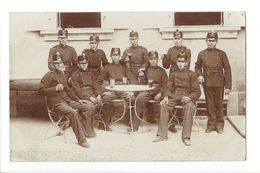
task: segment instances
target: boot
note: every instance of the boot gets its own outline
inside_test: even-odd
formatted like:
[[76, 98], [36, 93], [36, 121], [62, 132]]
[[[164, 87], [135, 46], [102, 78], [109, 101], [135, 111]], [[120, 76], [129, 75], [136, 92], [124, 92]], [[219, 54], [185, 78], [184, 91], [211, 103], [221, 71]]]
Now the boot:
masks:
[[86, 136], [87, 138], [91, 138], [96, 137], [96, 134], [93, 129], [92, 122], [92, 115], [87, 115], [86, 118], [87, 123], [86, 124]]
[[94, 124], [93, 126], [95, 118], [94, 114], [92, 114], [91, 119], [91, 132], [92, 136], [96, 137], [97, 136], [95, 131], [94, 130]]

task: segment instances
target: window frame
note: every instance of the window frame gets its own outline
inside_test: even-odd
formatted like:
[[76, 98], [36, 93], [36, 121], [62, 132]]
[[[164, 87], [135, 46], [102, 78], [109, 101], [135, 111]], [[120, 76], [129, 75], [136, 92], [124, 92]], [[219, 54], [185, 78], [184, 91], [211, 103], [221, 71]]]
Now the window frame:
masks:
[[173, 12], [173, 26], [176, 27], [182, 27], [197, 26], [224, 26], [224, 12], [222, 11], [215, 11], [215, 13], [220, 13], [220, 24], [178, 24], [180, 25], [176, 24], [176, 15], [174, 14], [179, 13], [209, 13], [211, 12], [206, 12], [206, 11], [204, 12]]

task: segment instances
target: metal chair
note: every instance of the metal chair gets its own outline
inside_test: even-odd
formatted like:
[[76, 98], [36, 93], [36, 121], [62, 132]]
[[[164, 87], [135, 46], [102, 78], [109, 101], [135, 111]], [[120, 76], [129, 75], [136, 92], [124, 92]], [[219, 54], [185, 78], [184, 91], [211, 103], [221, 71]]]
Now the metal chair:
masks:
[[[183, 117], [182, 116], [178, 116], [177, 113], [177, 112], [179, 109], [183, 110], [183, 106], [178, 105], [177, 104], [174, 108], [173, 112], [171, 112], [172, 117], [171, 118], [169, 121], [168, 128], [173, 125], [176, 124], [176, 123], [177, 121], [178, 126], [181, 126], [182, 128], [182, 123], [180, 123], [179, 119], [183, 119]], [[193, 116], [193, 123], [195, 123], [197, 127], [198, 130], [196, 131], [199, 132], [200, 127], [198, 123], [195, 118], [195, 117], [197, 113], [197, 105], [196, 103], [193, 107], [194, 111]], [[175, 121], [176, 121], [175, 123], [174, 121]]]
[[96, 110], [94, 116], [94, 123], [97, 123], [95, 122], [100, 123], [103, 125], [105, 132], [106, 130], [106, 126], [104, 121], [102, 117], [102, 108], [104, 104], [102, 102], [100, 105], [99, 103], [96, 107]]
[[[45, 105], [48, 115], [48, 116], [52, 123], [53, 127], [50, 128], [45, 132], [44, 139], [50, 138], [52, 137], [64, 135], [64, 143], [66, 143], [67, 142], [66, 137], [65, 130], [70, 127], [70, 121], [68, 117], [60, 113], [58, 113], [51, 111], [47, 105], [47, 96], [45, 96]], [[52, 128], [56, 128], [58, 131], [55, 135], [47, 137], [48, 133]]]

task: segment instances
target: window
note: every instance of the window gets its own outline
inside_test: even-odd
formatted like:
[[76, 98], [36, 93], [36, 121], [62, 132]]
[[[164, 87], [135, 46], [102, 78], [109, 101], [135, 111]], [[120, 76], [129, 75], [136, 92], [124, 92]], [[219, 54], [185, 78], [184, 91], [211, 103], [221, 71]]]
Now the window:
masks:
[[59, 23], [58, 25], [62, 28], [100, 28], [101, 26], [101, 13], [99, 12], [83, 12], [81, 13], [59, 13], [58, 15], [58, 19]]
[[175, 19], [175, 25], [222, 25], [223, 23], [223, 16], [222, 12], [176, 12], [174, 13]]

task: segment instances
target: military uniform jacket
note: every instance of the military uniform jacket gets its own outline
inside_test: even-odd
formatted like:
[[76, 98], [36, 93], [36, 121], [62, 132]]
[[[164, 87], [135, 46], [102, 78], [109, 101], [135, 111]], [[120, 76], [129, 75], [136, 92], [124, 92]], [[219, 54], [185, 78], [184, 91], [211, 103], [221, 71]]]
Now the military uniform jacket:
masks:
[[134, 46], [136, 47], [130, 46], [132, 47], [128, 47], [123, 53], [122, 57], [121, 62], [124, 62], [127, 55], [128, 54], [130, 53], [132, 55], [130, 61], [130, 66], [136, 74], [139, 69], [143, 67], [148, 67], [148, 52], [146, 48], [142, 46]]
[[127, 69], [124, 65], [120, 64], [111, 63], [111, 64], [106, 65], [99, 76], [97, 80], [97, 83], [100, 85], [102, 85], [103, 81], [110, 81], [110, 79], [115, 79], [116, 83], [122, 82], [122, 78], [125, 77], [127, 77], [127, 80], [131, 83], [136, 83], [135, 78], [131, 70]]
[[155, 88], [153, 91], [162, 93], [163, 94], [167, 89], [168, 75], [167, 77], [166, 71], [161, 67], [157, 66], [153, 67], [151, 66], [147, 69], [146, 73], [147, 77], [145, 78], [150, 79], [154, 80], [153, 81], [153, 85]]
[[195, 71], [199, 77], [200, 76], [203, 75], [204, 79], [204, 85], [210, 87], [221, 87], [225, 86], [225, 88], [230, 89], [232, 88], [232, 82], [231, 69], [227, 56], [225, 52], [219, 49], [209, 49], [209, 48], [202, 51], [198, 54], [197, 62], [195, 64]]
[[[79, 99], [73, 92], [71, 88], [68, 86], [67, 79], [63, 72], [55, 71], [49, 71], [51, 72], [47, 72], [41, 80], [40, 84], [39, 93], [41, 95], [47, 96], [48, 106], [50, 106], [50, 108], [54, 105], [64, 102], [70, 102], [71, 100], [78, 101]], [[57, 84], [63, 84], [64, 88], [62, 91], [56, 91], [56, 88]]]
[[97, 71], [101, 69], [101, 64], [104, 68], [105, 65], [109, 64], [109, 63], [103, 50], [99, 49], [98, 49], [95, 51], [91, 49], [84, 49], [82, 53], [82, 54], [84, 53], [88, 62], [88, 69], [93, 70], [97, 70]]
[[186, 69], [181, 69], [183, 70], [177, 70], [172, 73], [169, 78], [168, 85], [167, 83], [168, 90], [164, 93], [164, 97], [169, 96], [167, 97], [171, 97], [175, 99], [180, 99], [184, 96], [186, 96], [190, 97], [193, 102], [195, 103], [198, 98], [200, 97], [201, 93], [199, 84], [196, 73], [190, 70]]
[[77, 66], [77, 54], [74, 48], [70, 46], [66, 45], [65, 47], [59, 46], [61, 45], [57, 45], [52, 48], [51, 48], [49, 52], [48, 63], [48, 67], [52, 72], [55, 69], [52, 63], [53, 63], [53, 57], [58, 51], [62, 57], [62, 62], [64, 63], [66, 71], [69, 71], [69, 73], [67, 74], [71, 75], [75, 70], [76, 72]]
[[188, 61], [186, 68], [189, 69], [190, 67], [191, 56], [191, 52], [189, 48], [188, 50], [187, 48], [183, 46], [179, 47], [174, 46], [174, 47], [168, 49], [167, 54], [167, 58], [163, 58], [162, 63], [163, 67], [167, 69], [170, 68], [172, 72], [178, 69], [177, 62], [177, 57], [181, 51], [182, 50], [186, 53], [187, 57], [187, 63]]
[[85, 99], [89, 100], [90, 97], [96, 97], [97, 95], [101, 95], [102, 93], [101, 87], [97, 84], [95, 80], [96, 80], [94, 76], [91, 72], [87, 71], [77, 70], [78, 71], [74, 72], [71, 78], [71, 85], [75, 94], [81, 99]]

